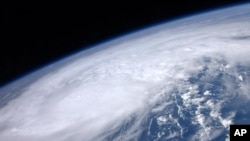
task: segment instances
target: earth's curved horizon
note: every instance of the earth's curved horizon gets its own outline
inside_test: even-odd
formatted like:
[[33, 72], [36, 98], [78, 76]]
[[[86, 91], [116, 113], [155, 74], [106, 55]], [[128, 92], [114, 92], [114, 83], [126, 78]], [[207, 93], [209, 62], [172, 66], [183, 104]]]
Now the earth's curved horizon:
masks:
[[121, 141], [129, 141], [133, 140], [144, 141], [161, 141], [170, 140], [174, 141], [199, 140], [229, 140], [229, 124], [250, 124], [250, 117], [250, 29], [250, 4], [236, 6], [212, 11], [151, 27], [110, 41], [78, 53], [47, 66], [20, 79], [0, 89], [0, 140], [9, 141], [46, 141], [50, 140], [63, 141]]

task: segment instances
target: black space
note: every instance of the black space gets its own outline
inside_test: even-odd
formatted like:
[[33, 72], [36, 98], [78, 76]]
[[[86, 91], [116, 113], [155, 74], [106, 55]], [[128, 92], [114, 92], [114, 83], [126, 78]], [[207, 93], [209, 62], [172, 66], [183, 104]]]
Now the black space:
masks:
[[73, 53], [103, 42], [118, 36], [146, 27], [185, 16], [210, 10], [237, 4], [239, 4], [239, 0], [235, 1], [225, 1], [221, 0], [215, 1], [189, 1], [175, 1], [173, 2], [149, 2], [145, 1], [135, 2], [67, 2], [50, 2], [10, 2], [1, 4], [1, 29], [2, 39], [0, 51], [0, 87], [45, 65], [56, 61]]

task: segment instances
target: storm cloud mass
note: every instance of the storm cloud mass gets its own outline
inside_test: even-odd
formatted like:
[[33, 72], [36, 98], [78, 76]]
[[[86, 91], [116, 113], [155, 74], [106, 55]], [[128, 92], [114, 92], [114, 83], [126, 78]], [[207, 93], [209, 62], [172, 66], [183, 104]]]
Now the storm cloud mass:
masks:
[[[63, 141], [74, 141], [107, 140], [119, 130], [123, 130], [121, 135], [113, 136], [113, 140], [137, 140], [141, 134], [149, 126], [143, 126], [151, 113], [161, 111], [175, 101], [168, 101], [176, 88], [180, 93], [185, 107], [201, 104], [202, 100], [205, 104], [199, 108], [210, 108], [211, 112], [210, 117], [206, 117], [197, 108], [194, 120], [199, 126], [198, 133], [205, 130], [211, 136], [203, 135], [190, 137], [191, 140], [196, 138], [204, 140], [218, 136], [205, 121], [207, 119], [212, 120], [217, 119], [227, 129], [232, 122], [237, 110], [231, 111], [226, 117], [219, 114], [227, 97], [237, 96], [246, 103], [250, 101], [249, 89], [250, 83], [250, 74], [249, 70], [239, 72], [238, 67], [250, 68], [250, 42], [249, 38], [250, 30], [250, 14], [249, 5], [231, 8], [186, 18], [157, 26], [111, 41], [75, 55], [75, 59], [65, 59], [66, 65], [52, 70], [27, 87], [18, 97], [10, 101], [0, 109], [0, 140], [7, 141], [46, 141], [50, 140]], [[221, 78], [225, 85], [224, 101], [216, 102], [210, 99], [211, 91], [204, 91], [204, 97], [199, 99], [191, 99], [198, 91], [197, 85], [191, 82], [190, 78], [200, 73], [202, 70], [206, 70], [206, 75], [201, 79], [208, 81], [218, 75], [218, 71], [228, 74], [237, 80], [239, 88], [232, 89], [233, 82], [230, 82], [228, 78]], [[165, 122], [165, 117], [158, 117], [159, 124]], [[182, 132], [170, 134], [174, 136], [181, 136]], [[129, 122], [133, 123], [128, 127], [124, 126]], [[16, 93], [9, 93], [6, 95], [13, 95]]]

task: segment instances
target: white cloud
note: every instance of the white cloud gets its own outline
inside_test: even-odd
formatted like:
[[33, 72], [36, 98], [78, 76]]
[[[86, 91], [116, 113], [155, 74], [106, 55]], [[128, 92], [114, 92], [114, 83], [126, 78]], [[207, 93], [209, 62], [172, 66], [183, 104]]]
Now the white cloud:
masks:
[[[77, 141], [82, 140], [102, 140], [116, 130], [121, 128], [133, 116], [136, 122], [128, 128], [124, 130], [123, 134], [115, 139], [127, 140], [138, 137], [142, 131], [141, 125], [151, 110], [156, 111], [163, 110], [169, 105], [169, 101], [157, 108], [153, 109], [154, 106], [160, 102], [164, 102], [164, 98], [168, 99], [171, 95], [170, 91], [177, 87], [180, 91], [186, 91], [189, 86], [189, 92], [183, 93], [182, 98], [187, 106], [191, 104], [198, 105], [208, 99], [197, 97], [198, 89], [197, 85], [192, 85], [187, 81], [189, 77], [199, 72], [204, 64], [203, 59], [207, 57], [212, 59], [212, 63], [208, 64], [209, 69], [207, 73], [209, 73], [204, 80], [208, 80], [212, 78], [222, 66], [217, 60], [222, 60], [228, 62], [223, 69], [228, 73], [235, 75], [231, 70], [238, 64], [245, 66], [250, 64], [249, 54], [250, 52], [249, 41], [238, 41], [231, 38], [231, 34], [240, 35], [242, 30], [249, 34], [249, 21], [234, 21], [226, 20], [226, 22], [219, 22], [219, 24], [207, 23], [197, 24], [197, 26], [192, 25], [188, 28], [183, 28], [181, 25], [183, 21], [179, 21], [173, 29], [172, 24], [164, 26], [157, 27], [155, 32], [128, 40], [116, 40], [120, 43], [113, 44], [109, 42], [110, 47], [97, 52], [69, 63], [65, 66], [49, 73], [29, 86], [25, 92], [19, 97], [11, 101], [4, 107], [0, 109], [0, 140], [17, 141], [40, 141], [55, 140], [60, 141], [73, 140]], [[210, 116], [213, 118], [218, 118], [224, 126], [228, 126], [233, 117], [223, 118], [219, 113], [223, 104], [214, 101], [210, 99], [203, 104], [211, 109]], [[205, 129], [209, 129], [205, 123], [206, 117], [197, 110], [196, 120]], [[197, 138], [206, 140], [207, 136], [199, 131], [200, 136], [196, 135], [192, 138]], [[241, 84], [244, 94], [249, 93], [248, 85]], [[208, 89], [203, 95], [210, 96]], [[168, 137], [174, 137], [178, 133], [173, 133]], [[163, 123], [168, 119], [162, 118], [160, 119]], [[183, 129], [177, 120], [176, 122], [181, 129]], [[193, 24], [194, 21], [187, 21]], [[217, 137], [217, 133], [212, 136]], [[150, 30], [144, 32], [148, 33]]]

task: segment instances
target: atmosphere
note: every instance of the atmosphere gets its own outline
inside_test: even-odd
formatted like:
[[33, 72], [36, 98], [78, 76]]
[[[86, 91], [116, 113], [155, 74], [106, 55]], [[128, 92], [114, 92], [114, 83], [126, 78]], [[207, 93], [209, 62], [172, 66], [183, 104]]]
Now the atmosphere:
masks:
[[[86, 50], [80, 51], [69, 57], [51, 64], [29, 76], [29, 75], [4, 88], [0, 89], [0, 140], [7, 141], [118, 141], [161, 141], [168, 140], [172, 141], [215, 140], [229, 140], [229, 125], [234, 124], [250, 124], [250, 112], [249, 108], [250, 98], [249, 92], [250, 80], [250, 60], [249, 56], [250, 50], [250, 29], [249, 25], [250, 19], [250, 4], [245, 4], [232, 7], [224, 8], [195, 15], [180, 18], [154, 26], [148, 27], [95, 46]], [[31, 82], [22, 88], [18, 86], [31, 80]]]
[[86, 2], [57, 2], [53, 1], [47, 2], [6, 2], [2, 3], [2, 27], [3, 39], [0, 50], [0, 66], [1, 70], [0, 77], [0, 87], [5, 85], [38, 69], [72, 54], [124, 35], [162, 23], [204, 12], [231, 6], [238, 4], [242, 1], [225, 1], [221, 0], [216, 2], [204, 1], [187, 1], [189, 2], [175, 0], [174, 2], [112, 2]]

